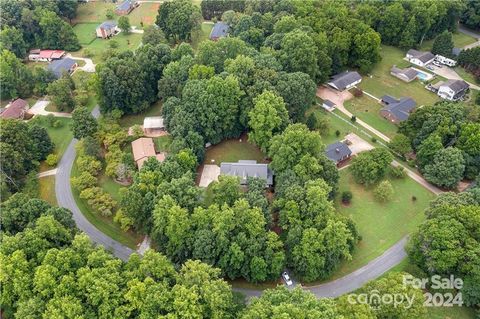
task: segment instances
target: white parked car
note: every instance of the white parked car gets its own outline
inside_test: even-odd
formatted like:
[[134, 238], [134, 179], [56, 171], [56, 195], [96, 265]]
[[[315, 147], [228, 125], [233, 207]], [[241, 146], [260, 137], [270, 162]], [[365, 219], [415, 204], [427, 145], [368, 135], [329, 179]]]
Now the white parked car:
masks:
[[427, 65], [426, 68], [430, 70], [434, 70], [434, 67], [430, 65]]
[[282, 277], [285, 282], [287, 286], [289, 286], [293, 285], [293, 282], [289, 276], [287, 272], [283, 272], [282, 275]]

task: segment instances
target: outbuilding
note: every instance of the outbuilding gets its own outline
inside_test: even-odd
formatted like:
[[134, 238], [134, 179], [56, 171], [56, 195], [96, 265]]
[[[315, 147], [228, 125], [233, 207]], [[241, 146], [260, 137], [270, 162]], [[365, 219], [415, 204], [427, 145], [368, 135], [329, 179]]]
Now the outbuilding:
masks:
[[143, 127], [145, 134], [152, 134], [159, 133], [165, 131], [164, 122], [164, 121], [163, 117], [159, 116], [154, 116], [156, 117], [146, 117], [144, 118]]
[[330, 112], [331, 112], [336, 109], [336, 104], [333, 102], [327, 99], [323, 101], [322, 106], [324, 109]]

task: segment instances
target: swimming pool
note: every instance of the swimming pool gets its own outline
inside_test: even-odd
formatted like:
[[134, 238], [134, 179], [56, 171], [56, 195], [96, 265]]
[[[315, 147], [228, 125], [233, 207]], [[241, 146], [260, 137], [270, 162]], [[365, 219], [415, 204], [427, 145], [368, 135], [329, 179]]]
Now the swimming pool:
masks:
[[413, 69], [416, 71], [417, 71], [417, 77], [422, 81], [427, 81], [431, 80], [434, 76], [431, 74], [420, 70], [416, 68]]

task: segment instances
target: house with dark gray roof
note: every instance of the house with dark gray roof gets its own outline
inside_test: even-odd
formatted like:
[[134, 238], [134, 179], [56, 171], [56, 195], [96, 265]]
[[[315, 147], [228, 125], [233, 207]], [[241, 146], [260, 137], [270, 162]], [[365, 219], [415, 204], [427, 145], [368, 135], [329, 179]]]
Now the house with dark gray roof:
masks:
[[326, 110], [331, 112], [332, 111], [336, 108], [336, 104], [333, 102], [327, 99], [325, 99], [322, 104], [322, 107]]
[[47, 67], [47, 69], [51, 71], [57, 77], [55, 78], [59, 78], [62, 76], [63, 72], [68, 72], [66, 73], [71, 74], [75, 69], [78, 65], [73, 59], [69, 58], [62, 58], [64, 59], [56, 60], [52, 61]]
[[219, 39], [227, 36], [229, 31], [229, 27], [226, 23], [222, 22], [216, 22], [213, 27], [209, 36], [210, 40], [216, 41]]
[[332, 144], [331, 144], [326, 147], [325, 155], [337, 165], [341, 164], [343, 162], [351, 157], [352, 153], [351, 149], [348, 146], [348, 145], [342, 142], [337, 142]]
[[462, 50], [462, 48], [459, 48], [455, 47], [453, 48], [452, 49], [452, 55], [456, 57], [458, 57], [460, 53]]
[[469, 88], [469, 84], [466, 82], [462, 80], [448, 80], [448, 81], [444, 83], [438, 88], [438, 92], [437, 93], [441, 98], [446, 99], [452, 101], [456, 101], [460, 99], [468, 92]]
[[264, 179], [266, 183], [266, 187], [269, 187], [273, 185], [273, 173], [270, 169], [267, 164], [258, 163], [254, 160], [240, 160], [236, 163], [232, 162], [222, 162], [220, 166], [220, 174], [224, 175], [235, 176], [240, 177], [240, 185], [246, 185], [248, 177], [252, 177]]
[[118, 15], [126, 15], [130, 13], [134, 8], [138, 6], [138, 3], [135, 1], [129, 0], [125, 0], [120, 4], [116, 6], [115, 13]]
[[119, 30], [117, 27], [117, 22], [112, 20], [107, 20], [109, 21], [105, 21], [96, 28], [96, 33], [97, 37], [99, 37], [105, 39], [109, 38], [113, 36], [119, 32]]
[[399, 68], [394, 65], [390, 70], [390, 74], [398, 78], [407, 83], [412, 81], [417, 77], [418, 73], [419, 72], [412, 68], [411, 67], [402, 69]]
[[349, 89], [355, 85], [361, 82], [362, 79], [359, 73], [355, 71], [346, 71], [344, 72], [336, 75], [332, 77], [332, 78], [328, 84], [329, 85], [337, 90], [342, 91]]
[[400, 100], [388, 95], [386, 95], [381, 98], [382, 103], [384, 106], [380, 111], [381, 115], [392, 122], [397, 124], [408, 119], [410, 113], [414, 110], [416, 106], [416, 102], [412, 98], [406, 97], [401, 98]]
[[409, 61], [410, 62], [416, 65], [423, 67], [431, 63], [435, 59], [435, 55], [430, 52], [426, 51], [420, 51], [413, 49], [411, 49], [407, 52], [406, 57]]

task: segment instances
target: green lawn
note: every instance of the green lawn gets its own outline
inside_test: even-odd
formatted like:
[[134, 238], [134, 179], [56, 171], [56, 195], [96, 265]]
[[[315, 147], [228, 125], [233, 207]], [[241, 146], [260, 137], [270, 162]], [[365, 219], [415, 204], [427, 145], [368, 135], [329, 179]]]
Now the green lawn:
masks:
[[55, 176], [47, 176], [45, 177], [39, 178], [39, 197], [44, 200], [50, 203], [51, 205], [56, 206], [57, 204], [56, 196], [55, 191]]
[[77, 10], [77, 14], [75, 18], [72, 22], [77, 23], [94, 22], [99, 24], [104, 21], [108, 20], [106, 16], [107, 10], [110, 9], [114, 10], [116, 5], [114, 3], [110, 2], [107, 3], [102, 1], [91, 1], [87, 3], [79, 3]]
[[110, 177], [104, 175], [100, 175], [98, 179], [99, 186], [108, 193], [110, 194], [115, 201], [119, 202], [121, 199], [120, 193], [120, 189], [125, 188], [125, 186], [123, 186], [117, 183]]
[[[122, 231], [119, 225], [113, 222], [113, 217], [105, 217], [91, 211], [87, 202], [79, 197], [79, 193], [76, 189], [72, 188], [72, 192], [76, 203], [84, 216], [97, 228], [102, 232], [113, 239], [133, 249], [136, 249], [136, 245], [141, 242], [142, 238], [140, 235], [130, 231], [126, 232]], [[115, 192], [116, 185], [112, 185], [113, 181], [109, 182], [104, 179], [102, 187], [106, 185], [105, 190], [109, 192]], [[71, 177], [78, 176], [80, 172], [78, 170], [75, 163], [74, 163], [71, 174]], [[118, 187], [122, 187], [119, 184]]]
[[205, 157], [204, 164], [211, 164], [213, 163], [218, 165], [222, 162], [236, 162], [239, 160], [257, 160], [257, 162], [265, 162], [265, 156], [258, 147], [253, 144], [247, 142], [245, 135], [238, 139], [233, 139], [225, 140], [217, 144], [212, 146], [207, 149]]
[[155, 24], [156, 20], [156, 16], [157, 16], [160, 5], [159, 3], [142, 3], [139, 7], [135, 8], [128, 16], [131, 25], [137, 27], [137, 29], [141, 29], [141, 21], [144, 27], [146, 26]]
[[121, 32], [110, 39], [96, 38], [94, 41], [87, 45], [83, 45], [81, 50], [73, 53], [73, 55], [79, 56], [83, 57], [85, 49], [89, 50], [91, 54], [90, 58], [92, 59], [94, 63], [98, 63], [102, 62], [102, 53], [109, 48], [110, 48], [109, 44], [112, 40], [118, 43], [116, 50], [120, 51], [133, 50], [137, 49], [141, 42], [142, 34], [136, 34], [134, 33], [126, 34], [123, 32]]
[[197, 49], [199, 44], [204, 41], [209, 39], [209, 36], [213, 28], [213, 24], [211, 23], [204, 23], [206, 22], [202, 23], [201, 28], [198, 32], [192, 34], [192, 42], [191, 44], [194, 49]]
[[56, 128], [51, 127], [47, 122], [46, 116], [36, 116], [33, 121], [37, 124], [47, 129], [49, 135], [52, 141], [55, 145], [55, 153], [60, 157], [62, 156], [71, 140], [73, 137], [70, 127], [71, 119], [69, 118], [64, 118], [56, 117], [55, 120], [59, 122], [60, 126]]
[[161, 116], [162, 102], [159, 100], [150, 106], [148, 109], [141, 113], [137, 114], [126, 115], [121, 118], [120, 120], [120, 124], [121, 126], [126, 128], [130, 127], [134, 125], [143, 125], [143, 122], [145, 117], [154, 116]]
[[475, 78], [473, 74], [466, 71], [463, 67], [459, 66], [458, 66], [454, 68], [454, 69], [461, 78], [468, 82], [473, 83], [473, 84], [478, 83]]
[[364, 76], [358, 87], [379, 98], [384, 95], [388, 94], [397, 98], [404, 97], [412, 97], [417, 103], [417, 105], [430, 105], [439, 100], [437, 95], [425, 89], [423, 84], [419, 81], [415, 80], [409, 83], [406, 83], [395, 77], [390, 74], [390, 70], [393, 65], [404, 67], [409, 63], [403, 60], [405, 52], [397, 48], [382, 45], [381, 56], [382, 56], [382, 60], [376, 64], [370, 75], [372, 76]]
[[[453, 33], [452, 37], [454, 45], [454, 47], [462, 48], [467, 45], [476, 42], [475, 38], [460, 32], [456, 33]], [[433, 45], [434, 39], [431, 40], [425, 41], [424, 41], [420, 49], [423, 50], [431, 50]]]
[[81, 45], [87, 45], [89, 44], [96, 39], [96, 29], [99, 24], [100, 23], [94, 22], [90, 22], [92, 23], [79, 23], [74, 26], [73, 29]]
[[[412, 179], [408, 177], [401, 179], [390, 179], [395, 192], [392, 201], [383, 204], [378, 202], [373, 195], [373, 187], [367, 188], [355, 182], [348, 167], [340, 171], [339, 191], [335, 203], [338, 212], [351, 218], [355, 223], [362, 238], [353, 254], [353, 260], [343, 263], [330, 279], [338, 278], [347, 274], [366, 264], [373, 259], [379, 256], [386, 250], [406, 235], [414, 231], [424, 219], [424, 210], [435, 196]], [[350, 205], [346, 206], [341, 203], [340, 194], [347, 189], [353, 193], [353, 198]], [[412, 201], [412, 196], [416, 197], [417, 201]]]
[[167, 154], [170, 150], [170, 146], [173, 140], [173, 137], [169, 135], [165, 135], [167, 136], [164, 136], [153, 138], [155, 144], [155, 148], [157, 152], [167, 152]]
[[382, 117], [380, 114], [380, 110], [382, 107], [382, 105], [373, 99], [365, 95], [362, 96], [363, 97], [355, 98], [345, 102], [344, 105], [350, 112], [368, 124], [377, 129], [386, 135], [392, 137], [396, 134], [398, 126]]

